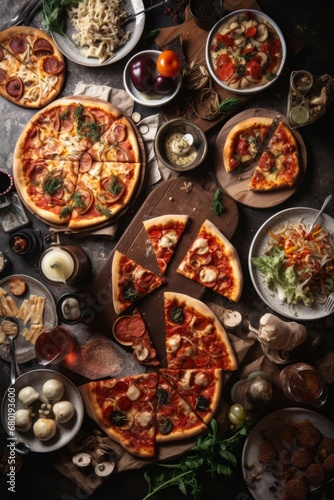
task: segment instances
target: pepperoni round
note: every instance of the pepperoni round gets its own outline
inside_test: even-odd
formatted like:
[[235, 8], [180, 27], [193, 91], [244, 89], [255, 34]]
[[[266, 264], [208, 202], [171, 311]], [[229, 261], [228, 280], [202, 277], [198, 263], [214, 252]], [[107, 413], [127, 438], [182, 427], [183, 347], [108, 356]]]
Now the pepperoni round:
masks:
[[0, 61], [2, 61], [4, 57], [4, 52], [2, 48], [0, 46]]
[[115, 394], [125, 394], [128, 389], [128, 385], [126, 382], [122, 381], [117, 381], [114, 386], [112, 390]]
[[15, 36], [9, 41], [9, 45], [11, 49], [14, 53], [21, 54], [27, 49], [27, 42], [23, 37], [19, 36]]
[[110, 204], [114, 203], [122, 197], [125, 191], [125, 185], [123, 180], [114, 175], [105, 179], [101, 180], [101, 185], [105, 192], [104, 195], [105, 199], [105, 203]]
[[6, 90], [8, 94], [12, 97], [19, 100], [23, 93], [23, 84], [20, 78], [18, 77], [14, 77], [7, 82], [6, 86]]
[[47, 73], [52, 75], [60, 73], [64, 68], [64, 63], [56, 58], [55, 56], [49, 56], [44, 59], [43, 64], [43, 70]]
[[40, 37], [36, 39], [33, 46], [33, 53], [40, 52], [54, 53], [53, 52], [53, 48], [49, 41], [42, 37]]
[[123, 395], [117, 400], [117, 404], [118, 408], [122, 411], [126, 411], [129, 410], [132, 406], [132, 402], [127, 396]]
[[1, 68], [0, 69], [0, 84], [2, 84], [8, 77], [8, 76], [5, 70]]
[[92, 206], [94, 201], [94, 196], [90, 189], [87, 188], [83, 186], [81, 186], [76, 190], [76, 194], [81, 197], [81, 204], [79, 205], [77, 204], [75, 208], [78, 214], [82, 215], [88, 212]]
[[233, 75], [235, 71], [235, 66], [231, 58], [227, 54], [223, 54], [221, 55], [220, 55], [217, 61], [217, 68], [216, 72], [219, 79], [223, 81], [228, 81]]
[[253, 60], [246, 62], [246, 70], [251, 77], [254, 81], [260, 81], [262, 78], [262, 70], [260, 65], [257, 61]]
[[127, 325], [128, 331], [132, 337], [139, 337], [143, 336], [146, 331], [146, 326], [142, 318], [138, 317], [134, 316], [136, 317], [131, 317], [128, 321]]
[[124, 124], [119, 123], [112, 126], [112, 131], [114, 135], [115, 139], [115, 141], [119, 143], [124, 141], [125, 140], [127, 135], [126, 132], [126, 128]]
[[204, 353], [198, 353], [198, 354], [194, 356], [193, 360], [194, 364], [196, 367], [205, 366], [209, 364], [210, 362], [210, 355], [206, 353], [202, 352]]
[[79, 170], [81, 173], [88, 172], [92, 166], [93, 160], [91, 156], [88, 152], [86, 152], [81, 156], [79, 164]]

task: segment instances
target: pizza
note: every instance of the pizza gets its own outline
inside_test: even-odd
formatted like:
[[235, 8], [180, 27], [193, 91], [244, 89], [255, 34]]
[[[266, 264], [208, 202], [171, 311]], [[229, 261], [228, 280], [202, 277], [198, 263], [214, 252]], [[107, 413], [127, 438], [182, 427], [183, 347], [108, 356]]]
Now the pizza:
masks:
[[61, 91], [64, 83], [66, 70], [63, 56], [49, 35], [36, 28], [23, 26], [16, 26], [0, 31], [0, 95], [18, 105], [29, 108], [42, 108], [56, 98]]
[[160, 372], [165, 379], [176, 389], [178, 393], [194, 411], [204, 423], [208, 424], [217, 410], [220, 402], [222, 387], [222, 370], [217, 368], [199, 368], [174, 370], [166, 368]]
[[229, 172], [251, 171], [251, 179], [249, 183], [249, 189], [253, 191], [269, 191], [285, 187], [290, 187], [294, 185], [300, 172], [300, 162], [297, 142], [293, 133], [286, 123], [269, 118], [259, 117], [252, 117], [238, 123], [231, 129], [226, 138], [223, 151], [223, 159], [225, 170]]
[[218, 408], [222, 386], [222, 372], [218, 369], [200, 369], [179, 370], [160, 369], [156, 372], [89, 382], [79, 387], [87, 412], [112, 439], [122, 445], [124, 449], [134, 455], [142, 457], [154, 457], [156, 450], [156, 444], [169, 442], [193, 437], [205, 430]]
[[132, 315], [124, 315], [119, 317], [114, 324], [113, 329], [113, 333], [116, 340], [121, 344], [125, 346], [131, 346], [134, 359], [140, 364], [148, 366], [156, 366], [160, 364], [157, 354], [143, 319], [138, 309], [135, 308]]
[[174, 253], [175, 248], [185, 229], [188, 219], [188, 215], [168, 214], [152, 218], [142, 222], [147, 232], [155, 255], [161, 272], [163, 275], [165, 273], [168, 265]]
[[80, 391], [86, 404], [87, 410], [106, 434], [119, 443], [128, 451], [134, 455], [142, 457], [152, 457], [155, 453], [155, 415], [156, 397], [158, 385], [158, 372], [138, 375], [90, 382], [81, 387]]
[[210, 54], [214, 73], [221, 82], [231, 89], [247, 90], [265, 86], [278, 76], [283, 62], [283, 50], [280, 35], [272, 23], [259, 12], [249, 11], [239, 11], [226, 17], [225, 22], [221, 22], [211, 38]]
[[240, 298], [243, 286], [243, 276], [240, 261], [235, 248], [230, 242], [218, 229], [215, 225], [208, 220], [205, 220], [198, 232], [191, 246], [178, 267], [176, 272], [184, 276], [201, 284], [232, 301], [237, 302]]
[[[64, 98], [53, 102], [35, 114], [23, 129], [17, 142], [14, 153], [13, 171], [16, 188], [27, 208], [44, 221], [53, 225], [67, 226], [72, 230], [79, 230], [105, 223], [115, 218], [130, 202], [136, 191], [142, 171], [141, 155], [137, 137], [130, 121], [113, 105], [103, 101], [74, 98]], [[104, 153], [96, 154], [97, 148], [102, 148]]]
[[246, 163], [255, 158], [259, 153], [265, 140], [268, 136], [273, 121], [271, 118], [261, 117], [256, 117], [243, 120], [234, 126], [227, 135], [223, 152], [223, 159], [225, 168], [227, 172], [234, 171], [237, 167], [241, 167]]
[[180, 440], [192, 437], [198, 434], [202, 431], [206, 429], [206, 425], [184, 399], [164, 376], [163, 375], [163, 369], [159, 374], [159, 379], [157, 395], [156, 412], [156, 442], [168, 442], [172, 440]]
[[113, 304], [116, 314], [119, 314], [143, 297], [147, 295], [165, 283], [165, 279], [159, 276], [119, 251], [115, 249], [112, 265], [111, 276], [112, 274], [112, 290]]
[[199, 367], [204, 368], [217, 368], [232, 371], [237, 369], [237, 361], [226, 331], [212, 310], [202, 302], [187, 295], [174, 292], [164, 292], [164, 315], [166, 334], [166, 351], [168, 368], [175, 369], [195, 368]]
[[292, 132], [285, 123], [281, 122], [278, 125], [265, 150], [260, 157], [255, 169], [248, 188], [254, 191], [266, 191], [286, 187], [290, 187], [294, 185], [299, 174], [300, 169], [299, 162], [298, 148], [296, 140]]

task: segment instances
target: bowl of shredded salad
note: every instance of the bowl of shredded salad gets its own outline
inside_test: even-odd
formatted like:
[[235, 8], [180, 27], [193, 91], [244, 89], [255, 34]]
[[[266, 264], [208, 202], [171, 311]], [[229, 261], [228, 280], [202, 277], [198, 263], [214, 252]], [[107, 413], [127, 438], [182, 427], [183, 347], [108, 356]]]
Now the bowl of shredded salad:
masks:
[[316, 319], [326, 316], [323, 306], [329, 294], [334, 291], [334, 221], [328, 214], [323, 214], [313, 231], [309, 234], [309, 230], [318, 212], [314, 208], [298, 207], [285, 210], [276, 214], [263, 224], [256, 234], [251, 245], [249, 255], [249, 271], [255, 289], [264, 302], [276, 312], [291, 319], [298, 318], [302, 320]]

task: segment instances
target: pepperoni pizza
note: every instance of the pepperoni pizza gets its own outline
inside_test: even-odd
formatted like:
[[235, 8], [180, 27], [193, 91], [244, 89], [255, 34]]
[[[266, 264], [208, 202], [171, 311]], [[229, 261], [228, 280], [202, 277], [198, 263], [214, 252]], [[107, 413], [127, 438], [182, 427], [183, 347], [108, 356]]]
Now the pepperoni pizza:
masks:
[[[130, 121], [122, 114], [120, 110], [107, 102], [75, 98], [64, 98], [53, 102], [35, 115], [24, 128], [17, 143], [14, 153], [13, 173], [17, 189], [26, 206], [34, 213], [45, 221], [55, 225], [67, 225], [69, 229], [76, 230], [95, 226], [113, 219], [123, 209], [129, 204], [136, 190], [142, 171], [141, 155], [137, 137]], [[98, 149], [103, 150], [103, 154], [95, 154]]]
[[277, 124], [275, 119], [260, 117], [252, 117], [237, 123], [228, 134], [224, 145], [223, 156], [224, 167], [227, 172], [236, 172], [240, 169], [253, 169], [249, 185], [249, 189], [253, 191], [269, 191], [285, 187], [290, 187], [294, 185], [300, 172], [300, 164], [297, 141], [288, 125], [281, 121]]
[[49, 35], [38, 29], [32, 27], [16, 26], [0, 31], [0, 94], [7, 99], [14, 103], [27, 108], [42, 108], [57, 97], [63, 87], [66, 69], [63, 56]]
[[188, 215], [171, 214], [167, 214], [143, 221], [143, 224], [147, 232], [162, 275], [165, 273], [168, 265], [174, 253], [175, 248], [185, 229], [188, 219]]
[[198, 232], [191, 246], [176, 271], [181, 274], [190, 279], [198, 282], [232, 301], [237, 302], [240, 298], [243, 286], [243, 276], [239, 258], [234, 246], [229, 241], [218, 229], [215, 225], [208, 220], [205, 220]]
[[156, 444], [190, 438], [205, 430], [207, 425], [213, 417], [219, 405], [222, 385], [222, 374], [220, 369], [200, 369], [176, 371], [165, 369], [161, 369], [157, 372], [90, 382], [80, 387], [87, 412], [113, 440], [119, 443], [131, 454], [142, 457], [154, 457]]

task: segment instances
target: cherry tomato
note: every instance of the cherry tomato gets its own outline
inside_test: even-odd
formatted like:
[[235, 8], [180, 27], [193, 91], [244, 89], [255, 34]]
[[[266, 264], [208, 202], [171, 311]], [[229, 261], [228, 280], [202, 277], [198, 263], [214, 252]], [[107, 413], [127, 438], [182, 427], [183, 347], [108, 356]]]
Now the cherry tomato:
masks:
[[230, 408], [228, 415], [229, 419], [232, 424], [237, 426], [242, 425], [245, 421], [246, 417], [246, 413], [244, 407], [240, 404], [233, 404]]
[[157, 70], [162, 76], [167, 77], [173, 77], [177, 75], [179, 71], [180, 67], [180, 63], [178, 55], [174, 51], [170, 50], [164, 50], [159, 56], [156, 64]]

